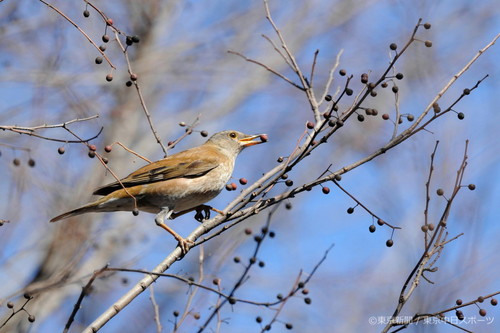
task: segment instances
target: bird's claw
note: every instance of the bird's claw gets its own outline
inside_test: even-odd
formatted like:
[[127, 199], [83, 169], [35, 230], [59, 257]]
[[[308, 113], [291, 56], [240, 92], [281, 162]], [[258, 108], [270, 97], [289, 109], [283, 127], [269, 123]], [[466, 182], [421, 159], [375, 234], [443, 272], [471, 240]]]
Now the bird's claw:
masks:
[[211, 208], [210, 206], [202, 205], [196, 208], [195, 220], [196, 219], [199, 223], [203, 222], [203, 220], [208, 220], [210, 217], [210, 212]]
[[194, 244], [194, 242], [190, 240], [188, 240], [184, 238], [180, 238], [179, 240], [178, 238], [178, 245], [180, 248], [183, 255], [185, 255]]

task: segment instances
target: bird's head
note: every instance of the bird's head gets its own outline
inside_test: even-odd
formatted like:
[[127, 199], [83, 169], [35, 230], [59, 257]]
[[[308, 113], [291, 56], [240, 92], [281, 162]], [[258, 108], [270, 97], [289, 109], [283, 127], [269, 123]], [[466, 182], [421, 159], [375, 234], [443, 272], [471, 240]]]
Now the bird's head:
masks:
[[207, 140], [206, 144], [210, 144], [215, 145], [222, 149], [230, 154], [238, 155], [243, 149], [250, 146], [259, 144], [263, 143], [267, 141], [267, 134], [248, 135], [237, 131], [231, 130], [227, 130], [215, 134]]

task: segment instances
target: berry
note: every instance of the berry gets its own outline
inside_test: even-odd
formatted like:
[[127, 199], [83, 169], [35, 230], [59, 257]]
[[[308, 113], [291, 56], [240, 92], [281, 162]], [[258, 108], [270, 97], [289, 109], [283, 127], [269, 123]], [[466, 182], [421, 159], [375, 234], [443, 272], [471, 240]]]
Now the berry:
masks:
[[352, 214], [354, 212], [354, 208], [353, 207], [349, 207], [347, 210], [347, 211], [348, 214]]
[[89, 144], [89, 149], [90, 151], [94, 151], [94, 153], [97, 149], [97, 147], [95, 145], [91, 144], [90, 146]]
[[91, 151], [91, 149], [88, 153], [88, 155], [90, 158], [94, 158], [96, 155], [95, 151]]
[[109, 17], [106, 21], [106, 23], [107, 25], [112, 26], [113, 24], [113, 20], [110, 18]]
[[361, 122], [363, 122], [365, 119], [363, 115], [362, 114], [358, 114], [357, 116], [357, 120]]
[[382, 119], [384, 120], [388, 120], [390, 118], [389, 115], [390, 114], [385, 113], [382, 115]]
[[392, 239], [390, 239], [386, 241], [386, 246], [388, 247], [392, 247], [394, 243]]
[[262, 317], [258, 316], [256, 318], [256, 322], [258, 323], [262, 323], [263, 320]]
[[440, 188], [436, 190], [436, 192], [438, 196], [440, 196], [444, 195], [444, 190]]
[[131, 36], [127, 36], [126, 39], [126, 45], [131, 46], [133, 44], [133, 40]]
[[308, 297], [304, 299], [304, 302], [309, 305], [310, 303], [311, 305], [311, 298]]
[[431, 24], [427, 22], [423, 24], [424, 28], [426, 29], [430, 29], [431, 28]]
[[496, 306], [498, 303], [497, 299], [493, 298], [490, 300], [490, 302], [492, 306]]
[[485, 315], [486, 317], [487, 311], [484, 309], [480, 309], [479, 312], [480, 316], [484, 317]]
[[65, 148], [63, 147], [59, 147], [58, 149], [58, 153], [61, 155], [65, 153]]
[[35, 316], [33, 315], [29, 315], [28, 317], [28, 321], [31, 323], [33, 323], [35, 320]]
[[108, 43], [110, 39], [109, 35], [106, 35], [106, 34], [102, 36], [102, 40], [104, 43]]
[[200, 133], [201, 136], [203, 137], [207, 137], [208, 136], [208, 132], [206, 130], [202, 130]]
[[324, 187], [323, 186], [322, 191], [324, 194], [329, 194], [330, 193], [330, 189], [328, 187]]
[[28, 161], [28, 165], [31, 167], [35, 167], [36, 162], [35, 161], [34, 159], [30, 158]]
[[366, 84], [368, 81], [368, 74], [364, 73], [361, 76], [361, 83]]
[[393, 93], [397, 93], [399, 91], [399, 87], [395, 85], [392, 87], [392, 91]]
[[95, 58], [95, 63], [97, 64], [101, 64], [103, 62], [103, 58], [99, 56]]
[[7, 307], [10, 309], [12, 309], [14, 306], [13, 302], [8, 301], [10, 302], [7, 303]]
[[110, 153], [112, 150], [112, 146], [110, 145], [106, 145], [104, 148], [105, 152]]
[[13, 161], [14, 166], [19, 166], [21, 163], [19, 159], [18, 158], [14, 158]]
[[459, 306], [463, 304], [463, 303], [462, 299], [457, 299], [456, 301], [456, 305], [460, 305]]
[[132, 35], [132, 40], [134, 43], [138, 43], [140, 42], [140, 38], [136, 35], [134, 35], [133, 37]]
[[463, 94], [465, 95], [469, 95], [471, 91], [470, 89], [466, 88], [463, 90]]
[[414, 116], [412, 114], [408, 114], [410, 115], [407, 115], [407, 120], [411, 122], [414, 120]]
[[314, 127], [314, 123], [313, 123], [309, 121], [306, 123], [306, 127], [309, 129], [313, 129]]
[[397, 44], [393, 43], [390, 44], [390, 49], [392, 50], [396, 50], [397, 48]]
[[330, 101], [332, 100], [332, 96], [330, 95], [326, 95], [325, 97], [325, 101], [329, 102]]
[[372, 224], [372, 225], [369, 226], [369, 230], [372, 234], [373, 233], [376, 231], [376, 226]]
[[139, 214], [139, 210], [136, 208], [134, 208], [132, 212], [132, 213], [134, 216], [138, 216]]
[[132, 81], [127, 81], [126, 84], [127, 87], [129, 87], [133, 85]]
[[397, 73], [395, 77], [397, 77], [395, 78], [399, 80], [403, 79], [404, 75], [401, 73]]
[[239, 181], [241, 185], [246, 185], [248, 182], [246, 178], [240, 178]]
[[424, 43], [425, 46], [430, 48], [431, 46], [432, 48], [432, 42], [428, 40], [427, 39]]
[[464, 113], [460, 112], [457, 114], [457, 116], [459, 120], [463, 120], [465, 116]]
[[286, 179], [285, 184], [290, 187], [291, 186], [293, 186], [293, 181], [291, 180], [287, 180]]
[[436, 101], [432, 106], [435, 113], [439, 113], [441, 110], [441, 109], [438, 103]]
[[103, 44], [99, 46], [99, 48], [103, 53], [106, 49], [106, 46], [107, 45]]
[[347, 88], [346, 87], [345, 92], [347, 96], [351, 96], [353, 94], [353, 90], [351, 88]]
[[113, 75], [112, 74], [108, 74], [106, 77], [106, 81], [111, 82], [113, 79]]
[[341, 76], [345, 76], [346, 74], [346, 70], [345, 69], [341, 69], [340, 71], [339, 69], [339, 73]]
[[90, 12], [88, 10], [84, 10], [83, 12], [83, 16], [87, 18], [90, 16]]

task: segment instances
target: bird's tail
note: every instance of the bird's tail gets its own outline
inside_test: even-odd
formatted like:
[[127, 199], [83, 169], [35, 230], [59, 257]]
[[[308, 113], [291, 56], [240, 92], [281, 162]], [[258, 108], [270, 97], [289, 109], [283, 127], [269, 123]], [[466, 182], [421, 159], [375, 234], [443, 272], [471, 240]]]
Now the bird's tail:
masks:
[[90, 212], [97, 212], [95, 203], [91, 203], [89, 204], [81, 207], [62, 214], [55, 217], [50, 220], [50, 222], [54, 222], [71, 217], [83, 214]]

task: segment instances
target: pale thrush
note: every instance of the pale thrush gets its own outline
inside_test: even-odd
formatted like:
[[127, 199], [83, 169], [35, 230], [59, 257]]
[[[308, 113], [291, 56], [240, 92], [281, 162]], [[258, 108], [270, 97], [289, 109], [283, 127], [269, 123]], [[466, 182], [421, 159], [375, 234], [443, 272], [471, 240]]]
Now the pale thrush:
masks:
[[85, 213], [94, 212], [131, 211], [135, 209], [156, 214], [155, 223], [172, 234], [179, 243], [182, 251], [186, 252], [192, 242], [186, 240], [163, 222], [165, 220], [203, 206], [207, 217], [208, 212], [203, 204], [216, 197], [223, 189], [231, 177], [238, 154], [246, 147], [262, 143], [268, 140], [266, 135], [247, 135], [237, 131], [230, 130], [217, 133], [208, 139], [204, 144], [169, 156], [165, 158], [142, 167], [121, 180], [96, 189], [92, 194], [105, 196], [98, 200], [53, 218], [50, 222], [56, 221]]

